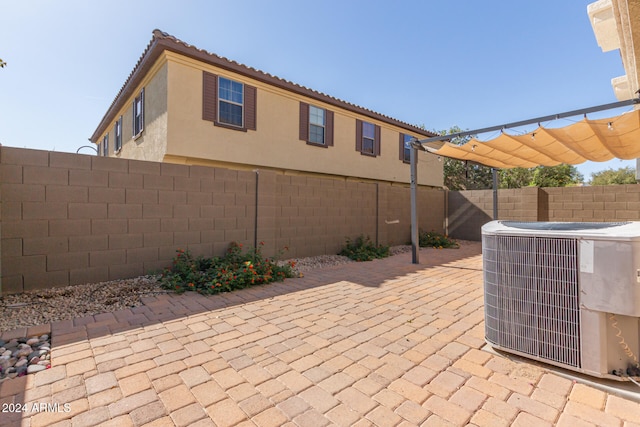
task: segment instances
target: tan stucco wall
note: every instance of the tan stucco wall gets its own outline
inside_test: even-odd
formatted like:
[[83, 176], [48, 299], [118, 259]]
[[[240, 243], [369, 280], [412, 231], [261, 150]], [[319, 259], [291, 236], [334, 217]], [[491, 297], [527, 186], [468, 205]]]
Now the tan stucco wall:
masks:
[[[207, 65], [173, 53], [168, 53], [168, 134], [165, 161], [192, 164], [211, 164], [235, 168], [261, 167], [278, 170], [298, 171], [405, 183], [409, 183], [409, 165], [399, 161], [399, 134], [403, 129], [303, 97], [299, 95]], [[202, 74], [203, 70], [257, 87], [257, 130], [244, 132], [214, 126], [211, 122], [202, 120]], [[334, 111], [334, 146], [328, 148], [311, 146], [298, 139], [299, 125], [299, 104], [300, 100]], [[381, 155], [377, 157], [364, 156], [355, 150], [355, 128], [356, 117], [381, 126]], [[419, 171], [419, 185], [442, 186], [442, 164], [435, 156], [420, 152]]]
[[[162, 161], [166, 151], [167, 117], [167, 87], [168, 65], [165, 57], [160, 57], [150, 72], [136, 89], [131, 97], [125, 102], [125, 106], [117, 113], [116, 118], [123, 117], [122, 130], [122, 148], [119, 153], [115, 153], [115, 119], [105, 133], [109, 133], [109, 157], [118, 157], [130, 159], [153, 161]], [[144, 114], [144, 131], [134, 140], [132, 135], [133, 109], [133, 102], [144, 86], [145, 91]], [[99, 141], [103, 140], [104, 134], [102, 134]]]

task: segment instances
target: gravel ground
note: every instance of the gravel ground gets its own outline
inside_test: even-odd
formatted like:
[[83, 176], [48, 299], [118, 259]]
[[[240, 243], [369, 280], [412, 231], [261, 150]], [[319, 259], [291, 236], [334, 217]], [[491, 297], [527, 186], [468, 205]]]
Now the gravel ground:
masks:
[[[140, 297], [144, 296], [167, 292], [160, 287], [157, 276], [142, 276], [131, 279], [45, 289], [31, 292], [0, 297], [0, 332], [10, 330], [107, 312], [111, 312], [135, 306], [143, 305]], [[313, 257], [292, 259], [296, 264], [296, 270], [302, 273], [313, 269], [355, 262], [344, 256], [336, 255], [324, 255]], [[411, 251], [411, 246], [403, 245], [390, 248], [391, 254], [395, 255]]]

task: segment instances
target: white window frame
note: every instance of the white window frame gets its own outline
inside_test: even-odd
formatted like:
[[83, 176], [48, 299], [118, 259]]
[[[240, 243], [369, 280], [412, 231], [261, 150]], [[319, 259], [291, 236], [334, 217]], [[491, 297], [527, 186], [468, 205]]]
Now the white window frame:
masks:
[[[362, 148], [361, 152], [368, 155], [375, 155], [376, 151], [375, 144], [376, 143], [375, 138], [376, 131], [375, 130], [375, 124], [363, 121], [362, 124]], [[365, 129], [370, 126], [374, 136], [370, 137], [366, 136]], [[365, 141], [370, 141], [371, 145], [371, 152], [365, 149]]]
[[404, 142], [403, 151], [403, 162], [408, 163], [410, 163], [411, 146], [411, 142], [414, 138], [413, 136], [406, 134], [402, 134], [404, 135], [403, 140], [404, 138], [403, 144]]
[[[308, 132], [309, 142], [314, 144], [325, 145], [326, 143], [326, 110], [322, 108], [311, 105], [309, 105], [309, 130]], [[322, 141], [318, 141], [312, 140], [312, 131], [311, 131], [314, 126], [317, 128], [321, 128], [322, 132]], [[313, 114], [314, 110], [321, 112], [322, 120], [322, 124], [314, 123], [311, 117], [317, 117], [317, 113], [316, 115]]]
[[[235, 80], [227, 78], [222, 76], [218, 76], [218, 85], [217, 103], [218, 101], [217, 110], [217, 118], [218, 122], [227, 126], [231, 126], [240, 128], [244, 128], [245, 120], [245, 104], [244, 100], [245, 92], [245, 87], [244, 83], [239, 82]], [[224, 80], [231, 82], [231, 84], [236, 83], [241, 85], [242, 89], [242, 102], [237, 102], [230, 99], [225, 99], [220, 96], [221, 88], [221, 81]], [[241, 107], [241, 123], [239, 124], [224, 120], [221, 119], [221, 102]]]

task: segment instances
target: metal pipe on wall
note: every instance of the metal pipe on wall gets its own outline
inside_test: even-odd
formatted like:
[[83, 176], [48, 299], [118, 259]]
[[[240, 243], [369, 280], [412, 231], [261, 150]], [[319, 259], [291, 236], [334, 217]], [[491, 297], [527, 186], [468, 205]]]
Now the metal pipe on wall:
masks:
[[411, 208], [411, 230], [412, 252], [412, 264], [419, 264], [419, 235], [418, 226], [417, 203], [417, 174], [418, 152], [418, 148], [417, 141], [412, 141], [410, 153], [410, 186]]

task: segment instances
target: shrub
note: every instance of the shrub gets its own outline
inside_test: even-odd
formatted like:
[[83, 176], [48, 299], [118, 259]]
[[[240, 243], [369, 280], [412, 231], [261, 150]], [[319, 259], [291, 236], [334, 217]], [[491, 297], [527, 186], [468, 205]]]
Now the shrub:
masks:
[[243, 253], [242, 244], [232, 242], [224, 257], [205, 258], [201, 257], [193, 257], [189, 251], [179, 249], [173, 260], [171, 267], [164, 269], [160, 280], [162, 287], [180, 293], [188, 290], [198, 292], [202, 294], [214, 294], [282, 280], [286, 278], [294, 277], [294, 269], [295, 263], [291, 262], [282, 266], [278, 266], [275, 260], [263, 257], [260, 248], [264, 243], [260, 242], [260, 247]]
[[448, 236], [437, 233], [433, 231], [427, 232], [421, 231], [419, 234], [419, 247], [432, 247], [440, 249], [445, 248], [459, 248], [459, 244], [455, 240], [448, 238]]
[[370, 261], [376, 258], [384, 258], [389, 256], [389, 246], [379, 245], [375, 245], [368, 236], [366, 237], [360, 235], [354, 240], [347, 238], [346, 243], [342, 250], [339, 253], [339, 255], [344, 255], [355, 261]]

